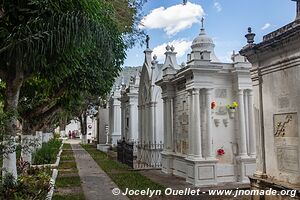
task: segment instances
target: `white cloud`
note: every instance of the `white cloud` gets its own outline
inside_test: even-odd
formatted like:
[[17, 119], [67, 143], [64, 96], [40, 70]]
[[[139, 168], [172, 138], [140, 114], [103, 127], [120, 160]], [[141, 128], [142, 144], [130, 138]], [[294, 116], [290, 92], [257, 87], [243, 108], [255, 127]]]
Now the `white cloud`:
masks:
[[183, 39], [176, 39], [178, 40], [173, 40], [173, 41], [168, 43], [164, 43], [158, 46], [153, 49], [153, 55], [154, 53], [157, 57], [159, 61], [164, 61], [165, 57], [164, 53], [166, 52], [166, 47], [169, 43], [170, 47], [172, 44], [175, 48], [175, 52], [177, 52], [177, 57], [178, 59], [185, 55], [188, 50], [189, 50], [191, 45], [192, 45], [192, 41], [190, 41]]
[[267, 23], [260, 29], [264, 30], [268, 29], [271, 25], [270, 23]]
[[216, 12], [221, 12], [222, 10], [222, 5], [218, 2], [214, 2], [214, 8], [218, 11]]
[[186, 5], [180, 4], [169, 7], [168, 8], [160, 7], [153, 10], [146, 16], [142, 19], [141, 23], [140, 28], [153, 29], [163, 29], [167, 35], [174, 35], [179, 32], [186, 29], [191, 27], [195, 23], [199, 23], [201, 18], [204, 14], [203, 8], [199, 5], [188, 2]]

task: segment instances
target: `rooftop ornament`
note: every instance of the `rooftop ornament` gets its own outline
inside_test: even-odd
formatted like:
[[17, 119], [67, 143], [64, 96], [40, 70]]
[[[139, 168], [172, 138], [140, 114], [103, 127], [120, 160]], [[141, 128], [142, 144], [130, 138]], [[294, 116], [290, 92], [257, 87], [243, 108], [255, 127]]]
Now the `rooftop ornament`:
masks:
[[175, 49], [175, 47], [173, 45], [170, 47], [170, 49], [173, 53]]
[[253, 31], [252, 30], [250, 26], [248, 29], [248, 33], [244, 36], [247, 38], [247, 42], [250, 46], [251, 45], [254, 43], [254, 38], [256, 34], [251, 32]]
[[187, 0], [183, 0], [183, 5], [186, 5], [187, 4]]
[[170, 51], [171, 49], [170, 45], [167, 45], [166, 48], [167, 51]]
[[205, 21], [204, 17], [202, 17], [201, 22], [201, 30], [204, 30], [204, 19]]
[[291, 1], [296, 1], [297, 2], [296, 11], [296, 20], [300, 19], [300, 0], [293, 0]]
[[146, 46], [147, 50], [149, 47], [149, 43], [150, 39], [149, 35], [146, 35]]

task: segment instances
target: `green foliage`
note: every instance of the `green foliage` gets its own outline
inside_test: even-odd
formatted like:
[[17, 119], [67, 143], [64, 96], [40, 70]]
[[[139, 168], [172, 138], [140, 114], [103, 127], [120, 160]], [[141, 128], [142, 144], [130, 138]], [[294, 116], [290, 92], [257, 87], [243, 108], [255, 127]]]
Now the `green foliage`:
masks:
[[83, 102], [87, 95], [105, 96], [112, 86], [114, 79], [118, 74], [126, 55], [125, 50], [138, 40], [134, 36], [140, 37], [143, 33], [137, 29], [137, 18], [140, 1], [124, 0], [119, 1], [113, 0], [100, 1], [96, 0], [25, 0], [20, 2], [13, 0], [1, 0], [0, 5], [1, 14], [0, 19], [0, 77], [6, 85], [6, 90], [14, 93], [10, 95], [18, 100], [19, 85], [23, 86], [21, 90], [19, 111], [21, 120], [24, 125], [26, 134], [57, 123], [63, 110], [70, 115], [75, 115], [70, 108]]
[[46, 164], [51, 164], [55, 163], [59, 149], [62, 143], [62, 141], [58, 139], [52, 139], [47, 143], [43, 143], [41, 148], [34, 152], [32, 156], [33, 156], [33, 164], [37, 165]]
[[3, 181], [4, 182], [0, 181], [0, 199], [15, 200], [32, 200], [45, 199], [46, 196], [49, 190], [50, 186], [49, 182], [51, 177], [51, 170], [48, 168], [36, 169], [30, 168], [25, 172], [19, 175], [17, 182], [10, 173], [6, 174]]

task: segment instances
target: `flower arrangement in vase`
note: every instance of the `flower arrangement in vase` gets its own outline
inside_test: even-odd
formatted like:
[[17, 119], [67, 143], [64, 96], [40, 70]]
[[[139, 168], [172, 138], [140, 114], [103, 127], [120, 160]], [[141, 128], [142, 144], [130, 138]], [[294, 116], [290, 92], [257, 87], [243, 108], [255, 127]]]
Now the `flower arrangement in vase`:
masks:
[[229, 116], [232, 120], [234, 117], [234, 113], [235, 113], [237, 106], [238, 108], [238, 103], [236, 102], [234, 102], [230, 105], [226, 105], [227, 109], [228, 107]]

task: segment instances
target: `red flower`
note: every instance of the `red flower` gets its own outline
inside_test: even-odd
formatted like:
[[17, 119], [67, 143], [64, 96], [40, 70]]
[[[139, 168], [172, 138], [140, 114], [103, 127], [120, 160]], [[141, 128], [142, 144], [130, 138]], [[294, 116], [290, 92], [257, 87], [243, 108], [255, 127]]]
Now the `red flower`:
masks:
[[218, 149], [217, 151], [218, 155], [224, 155], [225, 153], [224, 149], [220, 148], [222, 149]]
[[215, 101], [211, 102], [211, 109], [214, 109], [217, 105]]

